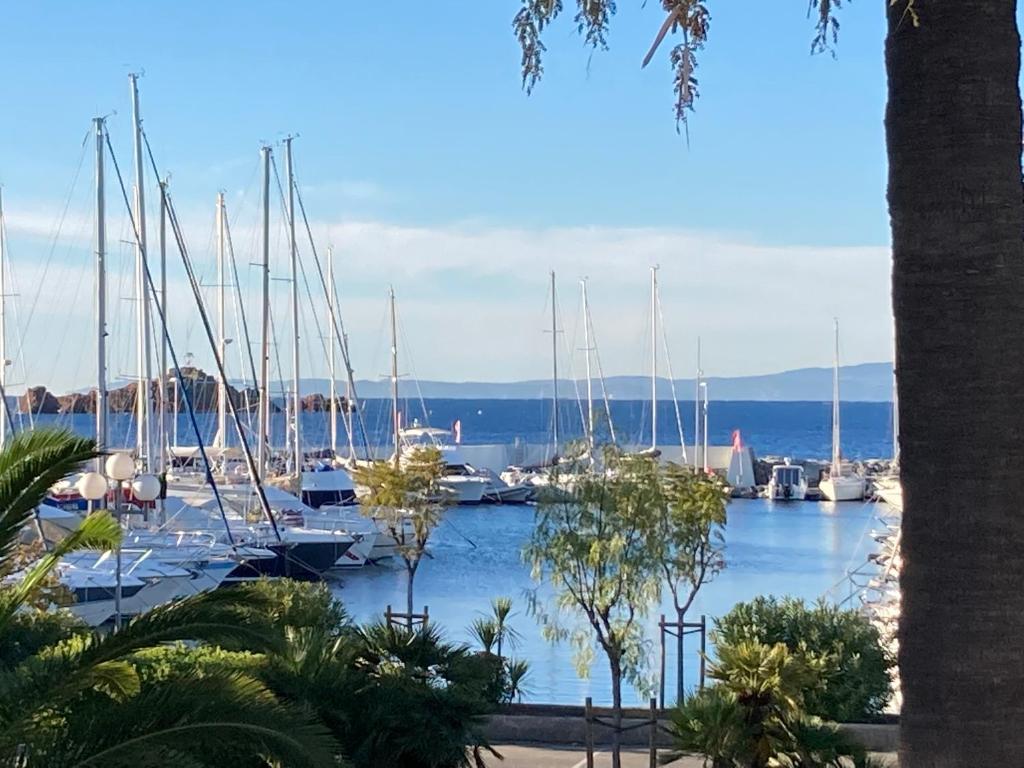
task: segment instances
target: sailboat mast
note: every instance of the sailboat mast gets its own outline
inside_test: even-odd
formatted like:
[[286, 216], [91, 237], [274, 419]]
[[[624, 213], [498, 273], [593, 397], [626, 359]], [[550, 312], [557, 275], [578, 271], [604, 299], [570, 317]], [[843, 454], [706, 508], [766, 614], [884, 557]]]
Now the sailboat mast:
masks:
[[594, 446], [594, 418], [593, 387], [591, 367], [590, 315], [589, 310], [587, 283], [587, 278], [581, 279], [584, 332], [586, 371], [587, 411], [587, 430], [588, 444], [592, 452]]
[[[108, 444], [107, 417], [108, 403], [106, 376], [106, 276], [105, 263], [106, 249], [104, 167], [104, 118], [95, 118], [93, 122], [95, 135], [95, 292], [97, 347], [96, 434], [97, 449], [102, 452]], [[102, 472], [104, 460], [102, 457], [96, 459], [96, 472]]]
[[840, 402], [839, 383], [839, 326], [838, 319], [834, 318], [834, 348], [833, 371], [833, 396], [832, 419], [832, 454], [831, 477], [837, 477], [841, 476], [840, 433], [840, 421], [839, 406]]
[[[216, 213], [217, 231], [217, 298], [218, 340], [217, 351], [222, 367], [226, 366], [227, 327], [226, 322], [226, 284], [227, 280], [225, 258], [226, 245], [225, 230], [225, 202], [224, 193], [220, 192], [217, 197]], [[217, 446], [221, 448], [227, 447], [227, 380], [218, 374], [217, 391]]]
[[559, 444], [558, 421], [558, 406], [559, 402], [558, 393], [557, 341], [557, 322], [556, 279], [555, 271], [553, 269], [550, 274], [551, 282], [551, 309], [552, 361], [552, 421], [553, 455], [557, 457]]
[[702, 381], [701, 386], [703, 390], [703, 469], [706, 475], [709, 471], [708, 448], [708, 385], [706, 381]]
[[129, 75], [132, 104], [132, 112], [134, 132], [135, 198], [135, 220], [137, 229], [136, 252], [136, 283], [138, 351], [137, 418], [137, 449], [143, 472], [152, 469], [153, 454], [152, 450], [150, 386], [152, 379], [150, 318], [148, 286], [146, 281], [147, 267], [147, 243], [145, 211], [145, 181], [142, 131], [137, 80], [138, 76], [133, 73]]
[[327, 299], [330, 322], [328, 332], [330, 383], [329, 381], [330, 442], [332, 454], [332, 459], [337, 456], [338, 421], [336, 374], [335, 345], [338, 341], [335, 337], [334, 273], [333, 268], [333, 247], [329, 246], [327, 250], [327, 278], [328, 294]]
[[694, 411], [695, 409], [694, 430], [694, 470], [696, 471], [699, 463], [700, 443], [700, 410], [702, 373], [701, 350], [701, 339], [698, 335], [697, 342], [695, 392]]
[[292, 137], [287, 137], [285, 141], [286, 159], [286, 172], [288, 189], [287, 206], [291, 275], [291, 300], [293, 336], [292, 347], [293, 380], [292, 384], [293, 450], [293, 460], [296, 474], [302, 472], [303, 460], [301, 433], [301, 418], [302, 412], [300, 386], [300, 340], [299, 317], [299, 287], [298, 258], [295, 231], [295, 187], [292, 157]]
[[651, 429], [651, 448], [656, 450], [657, 442], [657, 270], [658, 266], [651, 266], [651, 273], [651, 382], [651, 410], [652, 414]]
[[400, 460], [400, 433], [398, 387], [398, 358], [395, 295], [393, 286], [390, 290], [391, 353], [392, 413], [394, 451], [394, 464], [398, 469]]
[[262, 258], [261, 315], [261, 337], [258, 426], [259, 430], [258, 449], [258, 469], [260, 478], [265, 478], [269, 454], [270, 414], [269, 371], [270, 343], [269, 308], [269, 210], [270, 172], [271, 148], [265, 145], [261, 150], [263, 162]]
[[[168, 344], [166, 327], [163, 327], [159, 336], [160, 340], [158, 382], [158, 416], [157, 420], [158, 430], [157, 472], [162, 473], [166, 470], [167, 430], [167, 398]], [[168, 213], [167, 198], [167, 180], [159, 181], [160, 191], [159, 251], [160, 261], [160, 302], [167, 312], [167, 246], [166, 229]], [[156, 502], [162, 513], [164, 501], [161, 497]]]

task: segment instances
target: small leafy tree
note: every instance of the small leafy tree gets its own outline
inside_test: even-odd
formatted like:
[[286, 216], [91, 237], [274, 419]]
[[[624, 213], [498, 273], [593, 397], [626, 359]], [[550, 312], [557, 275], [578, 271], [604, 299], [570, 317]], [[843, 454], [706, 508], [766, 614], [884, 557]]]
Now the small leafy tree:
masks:
[[670, 463], [665, 471], [663, 503], [658, 507], [656, 544], [660, 545], [658, 551], [658, 561], [673, 599], [679, 621], [681, 621], [703, 585], [715, 577], [724, 566], [724, 545], [723, 528], [726, 523], [726, 508], [728, 496], [724, 483], [718, 476], [695, 472]]
[[440, 451], [433, 447], [419, 447], [414, 449], [400, 462], [376, 461], [355, 471], [355, 482], [367, 490], [362, 505], [363, 513], [374, 518], [397, 543], [397, 551], [407, 569], [407, 624], [411, 627], [414, 602], [414, 579], [432, 533], [440, 521], [444, 507], [451, 502], [451, 493], [439, 483], [444, 471], [444, 464]]
[[[566, 501], [542, 500], [538, 509], [535, 529], [524, 553], [537, 582], [548, 581], [555, 592], [556, 612], [546, 611], [535, 591], [530, 595], [532, 611], [550, 640], [570, 639], [576, 650], [577, 673], [585, 677], [592, 661], [594, 644], [605, 654], [611, 675], [615, 729], [613, 733], [613, 765], [620, 765], [619, 733], [622, 717], [622, 684], [624, 680], [646, 690], [651, 686], [645, 679], [646, 645], [641, 620], [660, 593], [659, 566], [652, 547], [655, 516], [651, 511], [661, 503], [660, 475], [656, 462], [648, 458], [608, 455], [608, 472], [581, 474], [573, 485], [571, 497]], [[563, 625], [564, 613], [577, 619], [572, 627]]]

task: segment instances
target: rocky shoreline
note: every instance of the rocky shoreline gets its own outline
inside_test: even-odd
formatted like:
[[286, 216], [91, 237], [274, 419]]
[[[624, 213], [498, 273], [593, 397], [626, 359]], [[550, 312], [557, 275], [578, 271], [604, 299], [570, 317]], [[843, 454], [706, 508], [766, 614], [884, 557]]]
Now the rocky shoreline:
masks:
[[[764, 456], [756, 459], [754, 463], [755, 483], [759, 486], [764, 486], [769, 483], [773, 466], [783, 464], [788, 460], [791, 465], [803, 467], [808, 483], [808, 487], [817, 488], [823, 472], [829, 468], [830, 460], [814, 459], [800, 459], [778, 456]], [[856, 461], [843, 462], [845, 468], [849, 464], [855, 472], [869, 478], [892, 473], [894, 469], [894, 462], [890, 459], [868, 459]]]
[[[29, 387], [18, 399], [18, 406], [21, 413], [46, 414], [83, 414], [96, 413], [96, 390], [55, 395], [44, 386]], [[217, 409], [217, 379], [194, 366], [180, 369], [195, 412], [211, 412]], [[134, 382], [108, 391], [108, 412], [113, 413], [129, 413], [135, 411], [138, 385]], [[166, 412], [185, 411], [185, 392], [180, 390], [170, 372], [165, 397], [159, 399], [159, 383], [156, 379], [149, 384], [154, 403], [164, 402]], [[253, 388], [236, 389], [229, 384], [227, 393], [237, 409], [247, 411], [257, 409], [259, 401], [258, 391]], [[322, 412], [330, 409], [330, 397], [317, 393], [302, 397], [301, 404], [303, 412]], [[344, 397], [338, 397], [338, 407], [343, 413], [348, 404]], [[272, 400], [269, 406], [272, 412], [280, 412], [281, 408]]]

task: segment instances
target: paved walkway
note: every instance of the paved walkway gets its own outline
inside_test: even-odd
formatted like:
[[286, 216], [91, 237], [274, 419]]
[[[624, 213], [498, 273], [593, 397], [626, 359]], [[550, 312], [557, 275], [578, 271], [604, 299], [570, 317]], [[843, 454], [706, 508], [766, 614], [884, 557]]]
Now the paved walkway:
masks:
[[[586, 753], [582, 747], [550, 747], [534, 745], [495, 745], [495, 749], [504, 757], [504, 761], [487, 761], [496, 768], [586, 768]], [[644, 750], [623, 750], [622, 768], [648, 768], [649, 764], [648, 752]], [[671, 765], [680, 768], [701, 768], [704, 764], [702, 758], [685, 758]], [[609, 768], [611, 764], [610, 755], [606, 752], [600, 752], [595, 755], [595, 768]], [[884, 760], [884, 765], [896, 766], [895, 755], [889, 754], [878, 754], [874, 757]]]

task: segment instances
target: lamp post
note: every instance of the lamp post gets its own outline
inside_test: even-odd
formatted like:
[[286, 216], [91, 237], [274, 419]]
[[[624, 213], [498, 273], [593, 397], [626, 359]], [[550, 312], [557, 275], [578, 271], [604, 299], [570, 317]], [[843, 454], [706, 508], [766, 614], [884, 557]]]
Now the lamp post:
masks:
[[[139, 501], [148, 502], [153, 501], [160, 495], [160, 480], [152, 474], [136, 474], [135, 460], [129, 453], [112, 453], [106, 460], [103, 473], [95, 472], [84, 473], [79, 479], [77, 485], [78, 490], [85, 499], [94, 502], [105, 499], [112, 483], [114, 492], [114, 505], [113, 514], [120, 524], [123, 514], [123, 496], [124, 486], [129, 480], [133, 498]], [[115, 592], [114, 596], [115, 608], [115, 631], [120, 630], [122, 623], [122, 547], [119, 541], [115, 551]]]

